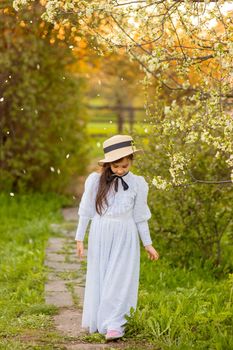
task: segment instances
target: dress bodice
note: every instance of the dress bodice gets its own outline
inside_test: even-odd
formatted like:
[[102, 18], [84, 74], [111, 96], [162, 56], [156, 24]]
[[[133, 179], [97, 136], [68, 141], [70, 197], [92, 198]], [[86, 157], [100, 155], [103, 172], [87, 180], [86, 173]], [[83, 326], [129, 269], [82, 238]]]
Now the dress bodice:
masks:
[[131, 211], [133, 210], [136, 194], [137, 194], [135, 186], [135, 179], [133, 178], [133, 174], [128, 173], [128, 174], [124, 176], [124, 181], [128, 184], [129, 188], [125, 191], [123, 187], [120, 179], [116, 179], [113, 181], [118, 181], [118, 191], [116, 192], [113, 185], [107, 195], [108, 206], [109, 207], [105, 206], [104, 214], [108, 216], [120, 215], [126, 212]]
[[[92, 223], [98, 222], [99, 229], [105, 221], [105, 219], [113, 223], [117, 221], [117, 225], [124, 223], [128, 223], [134, 221], [137, 227], [139, 234], [144, 246], [152, 244], [149, 230], [148, 221], [151, 217], [151, 213], [147, 203], [148, 185], [143, 176], [136, 175], [129, 171], [124, 177], [124, 181], [128, 184], [128, 189], [124, 190], [121, 179], [118, 179], [118, 191], [116, 192], [113, 185], [107, 195], [108, 206], [104, 206], [104, 211], [103, 215], [99, 215], [96, 210], [96, 195], [98, 190], [101, 174], [93, 171], [87, 178], [85, 182], [85, 188], [78, 208], [79, 222], [76, 233], [75, 239], [78, 241], [83, 241], [89, 220], [92, 219]], [[135, 224], [132, 228], [131, 234], [133, 234], [133, 230], [135, 229]]]
[[[123, 187], [120, 179], [118, 179], [118, 191], [116, 192], [113, 185], [107, 195], [108, 206], [104, 206], [103, 214], [112, 216], [117, 215], [117, 216], [125, 213], [129, 211], [132, 211], [135, 221], [136, 222], [147, 220], [151, 217], [151, 213], [147, 203], [148, 185], [143, 176], [134, 175], [130, 170], [124, 177], [124, 181], [128, 184], [129, 188], [125, 191]], [[96, 172], [92, 172], [87, 178], [85, 184], [85, 190], [80, 203], [79, 210], [78, 214], [92, 218], [97, 214], [95, 206], [95, 202], [97, 191], [98, 191], [99, 181], [101, 174]]]

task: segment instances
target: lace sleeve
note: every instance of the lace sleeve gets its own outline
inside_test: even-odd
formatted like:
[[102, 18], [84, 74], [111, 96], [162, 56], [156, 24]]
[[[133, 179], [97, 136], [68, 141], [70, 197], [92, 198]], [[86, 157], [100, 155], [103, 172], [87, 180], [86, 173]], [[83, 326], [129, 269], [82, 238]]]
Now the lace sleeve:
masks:
[[134, 205], [133, 214], [134, 219], [135, 223], [136, 223], [149, 220], [151, 217], [151, 213], [147, 203], [148, 189], [148, 185], [146, 181], [143, 176], [138, 176], [137, 187], [137, 192]]
[[78, 219], [78, 224], [75, 236], [75, 240], [83, 241], [84, 239], [88, 224], [90, 220], [94, 216], [96, 211], [95, 206], [95, 198], [99, 175], [98, 173], [92, 172], [87, 178], [85, 182], [84, 188], [84, 192], [81, 199], [78, 210], [79, 220]]

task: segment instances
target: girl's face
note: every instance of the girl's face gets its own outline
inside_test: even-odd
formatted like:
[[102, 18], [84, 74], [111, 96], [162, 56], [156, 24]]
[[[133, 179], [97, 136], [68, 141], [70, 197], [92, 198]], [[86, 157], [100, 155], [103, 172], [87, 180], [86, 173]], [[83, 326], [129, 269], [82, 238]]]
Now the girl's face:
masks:
[[111, 163], [111, 168], [112, 172], [119, 176], [122, 176], [129, 171], [130, 168], [132, 163], [131, 159], [130, 159], [126, 157], [122, 159], [122, 160], [114, 162]]

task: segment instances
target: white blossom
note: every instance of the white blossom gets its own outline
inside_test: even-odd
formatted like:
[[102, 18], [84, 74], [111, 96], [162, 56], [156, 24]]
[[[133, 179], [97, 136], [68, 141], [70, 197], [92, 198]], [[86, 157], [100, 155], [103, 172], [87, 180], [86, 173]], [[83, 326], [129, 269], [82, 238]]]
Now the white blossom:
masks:
[[153, 181], [152, 179], [152, 184], [157, 188], [163, 190], [167, 189], [168, 187], [168, 183], [160, 176], [154, 176]]

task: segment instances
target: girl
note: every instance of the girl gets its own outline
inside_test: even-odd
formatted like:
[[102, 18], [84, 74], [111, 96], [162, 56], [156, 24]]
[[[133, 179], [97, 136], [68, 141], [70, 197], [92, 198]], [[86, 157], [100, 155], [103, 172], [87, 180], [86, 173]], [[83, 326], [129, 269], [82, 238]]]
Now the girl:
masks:
[[134, 153], [141, 151], [134, 148], [132, 137], [127, 135], [116, 135], [106, 140], [102, 145], [106, 157], [97, 163], [103, 167], [101, 173], [93, 172], [86, 179], [84, 192], [81, 199], [78, 212], [79, 220], [75, 238], [77, 242], [77, 253], [79, 257], [83, 257], [83, 241], [88, 224], [91, 218], [91, 224], [88, 239], [87, 262], [87, 268], [83, 309], [82, 320], [82, 327], [88, 328], [90, 333], [97, 332], [105, 335], [106, 340], [116, 339], [124, 336], [125, 314], [129, 315], [131, 306], [136, 310], [138, 293], [140, 258], [140, 237], [150, 259], [156, 261], [159, 257], [157, 251], [153, 248], [147, 221], [152, 216], [147, 203], [148, 185], [143, 176], [137, 176], [130, 171]]

